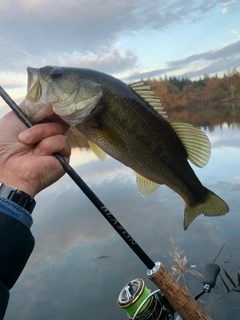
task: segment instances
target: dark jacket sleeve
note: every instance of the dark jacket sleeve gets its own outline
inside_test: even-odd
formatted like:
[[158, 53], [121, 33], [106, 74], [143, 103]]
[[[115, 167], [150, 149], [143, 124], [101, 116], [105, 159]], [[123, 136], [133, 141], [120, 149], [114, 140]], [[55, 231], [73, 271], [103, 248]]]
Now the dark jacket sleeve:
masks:
[[20, 275], [33, 249], [34, 245], [34, 239], [31, 233], [30, 229], [17, 220], [7, 215], [0, 212], [0, 319], [3, 319], [6, 309], [9, 297], [9, 291], [15, 283]]

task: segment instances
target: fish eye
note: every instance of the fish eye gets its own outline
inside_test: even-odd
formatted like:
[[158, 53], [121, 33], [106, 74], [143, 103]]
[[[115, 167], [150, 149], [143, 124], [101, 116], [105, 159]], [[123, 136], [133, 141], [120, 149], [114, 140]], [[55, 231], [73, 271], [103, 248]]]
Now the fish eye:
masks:
[[54, 80], [60, 79], [63, 75], [62, 71], [60, 70], [62, 69], [57, 68], [53, 69], [53, 70], [51, 74], [51, 79]]

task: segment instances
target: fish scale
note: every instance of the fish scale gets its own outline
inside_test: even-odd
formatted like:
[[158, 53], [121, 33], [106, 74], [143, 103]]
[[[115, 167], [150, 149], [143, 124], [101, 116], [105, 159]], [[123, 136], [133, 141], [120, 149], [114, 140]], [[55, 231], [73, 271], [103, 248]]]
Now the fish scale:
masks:
[[194, 164], [200, 167], [206, 165], [210, 156], [210, 144], [208, 139], [202, 131], [188, 124], [169, 122], [161, 104], [160, 99], [154, 95], [149, 86], [141, 82], [128, 86], [123, 82], [111, 76], [94, 70], [77, 68], [47, 66], [39, 69], [28, 68], [28, 88], [26, 110], [31, 120], [38, 121], [52, 112], [56, 113], [66, 122], [72, 125], [88, 139], [90, 147], [100, 159], [104, 160], [106, 153], [132, 169], [136, 172], [136, 181], [139, 192], [143, 195], [148, 195], [157, 189], [159, 185], [164, 184], [179, 194], [185, 202], [184, 219], [184, 230], [200, 214], [207, 216], [218, 216], [227, 213], [229, 209], [226, 203], [214, 193], [202, 185], [189, 163], [188, 159]]
[[[154, 114], [151, 109], [145, 107], [143, 101], [136, 101], [135, 95], [132, 100], [122, 101], [122, 97], [118, 96], [118, 100], [114, 109], [110, 107], [115, 100], [111, 95], [105, 94], [99, 104], [104, 106], [97, 119], [93, 118], [93, 123], [89, 124], [89, 118], [84, 121], [75, 127], [88, 138], [99, 144], [100, 147], [107, 153], [131, 168], [133, 168], [136, 172], [150, 180], [160, 184], [165, 184], [181, 195], [184, 199], [193, 205], [200, 202], [207, 193], [186, 160], [187, 156], [185, 149], [174, 131], [166, 120], [159, 115]], [[101, 140], [95, 128], [95, 122], [100, 126], [104, 123], [115, 123], [114, 129], [117, 133], [121, 132], [122, 144], [113, 146], [106, 140]], [[135, 128], [134, 132], [134, 136], [129, 132], [129, 128]], [[90, 126], [91, 128], [91, 134], [87, 133]], [[140, 103], [144, 108], [139, 108]], [[129, 112], [123, 112], [126, 108]], [[133, 117], [128, 113], [133, 113]], [[107, 85], [103, 82], [103, 86]], [[103, 91], [107, 92], [107, 88]], [[194, 188], [192, 182], [194, 180]]]

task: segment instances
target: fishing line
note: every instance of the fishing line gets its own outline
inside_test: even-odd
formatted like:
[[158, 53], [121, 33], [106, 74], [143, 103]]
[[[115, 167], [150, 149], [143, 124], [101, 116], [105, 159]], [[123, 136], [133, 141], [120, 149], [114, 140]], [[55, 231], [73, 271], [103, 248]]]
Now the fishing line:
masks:
[[[77, 185], [88, 198], [95, 206], [116, 231], [122, 238], [126, 243], [146, 266], [151, 271], [155, 266], [155, 264], [150, 258], [135, 241], [126, 230], [113, 215], [94, 193], [88, 186], [74, 170], [59, 153], [52, 154], [56, 157], [61, 164], [64, 170]], [[0, 85], [0, 95], [5, 102], [9, 105], [12, 110], [17, 116], [26, 126], [28, 128], [32, 127], [33, 125], [28, 118], [24, 113]]]

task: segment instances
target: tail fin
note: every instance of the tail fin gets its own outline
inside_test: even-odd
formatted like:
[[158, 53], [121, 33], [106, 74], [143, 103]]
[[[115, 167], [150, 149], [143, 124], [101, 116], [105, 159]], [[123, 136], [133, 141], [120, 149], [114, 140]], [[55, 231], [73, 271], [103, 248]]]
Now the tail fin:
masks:
[[204, 202], [196, 206], [192, 207], [188, 207], [187, 203], [184, 211], [184, 230], [186, 230], [190, 224], [198, 215], [203, 214], [206, 216], [220, 216], [226, 214], [229, 210], [229, 208], [227, 204], [219, 197], [214, 193], [211, 191], [207, 189], [208, 192], [206, 198]]

